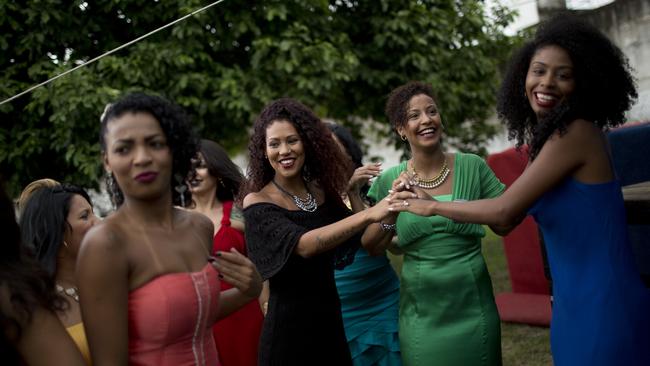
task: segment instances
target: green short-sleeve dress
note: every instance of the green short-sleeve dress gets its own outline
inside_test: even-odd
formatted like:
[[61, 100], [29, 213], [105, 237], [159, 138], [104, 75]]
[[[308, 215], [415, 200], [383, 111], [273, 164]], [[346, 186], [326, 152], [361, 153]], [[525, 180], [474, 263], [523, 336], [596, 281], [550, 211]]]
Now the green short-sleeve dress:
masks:
[[[405, 253], [401, 276], [400, 305], [400, 344], [404, 366], [444, 365], [448, 366], [501, 365], [500, 333], [500, 322], [493, 294], [490, 277], [481, 252], [481, 239], [485, 234], [483, 227], [475, 224], [458, 223], [440, 216], [424, 217], [405, 212], [399, 214], [396, 227], [400, 249]], [[466, 201], [496, 197], [503, 192], [504, 186], [495, 176], [483, 159], [473, 154], [455, 153], [452, 194], [433, 197], [441, 201]], [[368, 196], [378, 201], [386, 196], [393, 182], [406, 167], [406, 161], [399, 165], [388, 169], [373, 183]]]

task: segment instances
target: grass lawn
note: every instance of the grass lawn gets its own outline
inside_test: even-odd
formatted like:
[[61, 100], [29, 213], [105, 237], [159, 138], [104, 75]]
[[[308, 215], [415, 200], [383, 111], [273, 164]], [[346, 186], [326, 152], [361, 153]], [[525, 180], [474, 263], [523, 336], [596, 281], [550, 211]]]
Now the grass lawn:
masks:
[[[552, 360], [550, 352], [549, 329], [519, 324], [501, 322], [503, 366], [543, 366], [552, 365]], [[503, 292], [510, 292], [511, 288], [502, 239], [487, 229], [488, 234], [483, 240], [483, 252], [492, 281], [495, 294]], [[389, 255], [390, 259], [399, 275], [401, 267], [401, 256], [395, 256]]]

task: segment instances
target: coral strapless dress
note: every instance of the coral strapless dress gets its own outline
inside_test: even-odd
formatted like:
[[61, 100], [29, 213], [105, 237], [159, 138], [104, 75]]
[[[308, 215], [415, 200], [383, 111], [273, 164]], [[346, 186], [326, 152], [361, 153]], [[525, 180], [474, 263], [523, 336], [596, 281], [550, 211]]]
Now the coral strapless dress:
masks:
[[220, 288], [216, 270], [208, 263], [201, 271], [191, 273], [185, 272], [163, 274], [129, 293], [128, 306], [129, 338], [129, 365], [177, 366], [202, 365], [217, 366], [219, 363], [211, 328], [217, 319], [217, 310]]

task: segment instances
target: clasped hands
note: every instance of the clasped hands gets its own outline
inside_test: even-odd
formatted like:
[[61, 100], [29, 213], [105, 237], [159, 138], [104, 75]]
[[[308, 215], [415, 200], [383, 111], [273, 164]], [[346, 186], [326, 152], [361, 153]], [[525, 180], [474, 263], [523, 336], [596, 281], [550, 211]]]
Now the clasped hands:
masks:
[[393, 181], [392, 187], [389, 191], [389, 195], [384, 199], [388, 201], [388, 210], [392, 212], [410, 212], [417, 215], [424, 216], [431, 216], [435, 214], [434, 210], [437, 200], [433, 199], [429, 194], [422, 189], [418, 187], [414, 176], [405, 170], [398, 178]]

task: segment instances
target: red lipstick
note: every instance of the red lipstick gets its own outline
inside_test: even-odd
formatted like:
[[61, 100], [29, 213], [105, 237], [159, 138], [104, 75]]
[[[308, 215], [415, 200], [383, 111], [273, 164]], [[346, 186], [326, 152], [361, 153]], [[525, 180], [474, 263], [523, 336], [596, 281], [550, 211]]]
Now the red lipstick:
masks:
[[138, 174], [135, 178], [135, 180], [141, 183], [149, 183], [155, 180], [158, 174], [159, 173], [153, 172], [145, 172]]

